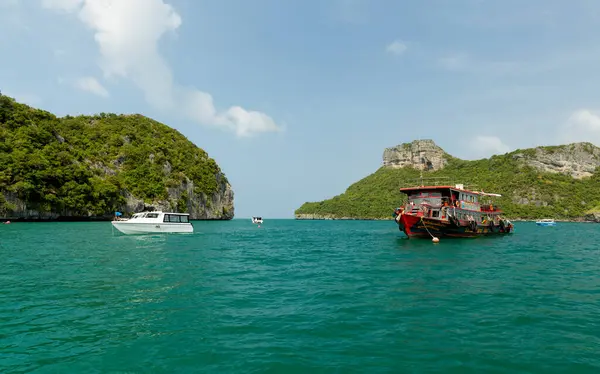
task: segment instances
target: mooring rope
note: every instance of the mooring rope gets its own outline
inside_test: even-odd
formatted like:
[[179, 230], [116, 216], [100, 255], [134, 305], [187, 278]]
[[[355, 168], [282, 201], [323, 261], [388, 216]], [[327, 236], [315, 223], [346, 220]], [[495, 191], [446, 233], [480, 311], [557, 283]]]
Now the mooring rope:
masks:
[[423, 221], [423, 216], [421, 216], [421, 221], [426, 230], [432, 238], [435, 238], [430, 232], [427, 227], [424, 220]]

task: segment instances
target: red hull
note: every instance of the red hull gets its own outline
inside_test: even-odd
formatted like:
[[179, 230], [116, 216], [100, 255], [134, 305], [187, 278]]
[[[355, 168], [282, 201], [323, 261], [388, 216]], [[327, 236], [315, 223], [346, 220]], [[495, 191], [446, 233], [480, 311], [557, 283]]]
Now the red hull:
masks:
[[410, 214], [403, 214], [396, 218], [400, 231], [402, 231], [409, 237], [423, 237], [427, 238], [436, 237], [456, 237], [460, 238], [486, 236], [493, 235], [503, 235], [513, 233], [513, 228], [512, 224], [504, 225], [506, 224], [485, 225], [479, 224], [471, 226], [467, 224], [456, 223], [446, 219], [426, 218], [418, 215]]

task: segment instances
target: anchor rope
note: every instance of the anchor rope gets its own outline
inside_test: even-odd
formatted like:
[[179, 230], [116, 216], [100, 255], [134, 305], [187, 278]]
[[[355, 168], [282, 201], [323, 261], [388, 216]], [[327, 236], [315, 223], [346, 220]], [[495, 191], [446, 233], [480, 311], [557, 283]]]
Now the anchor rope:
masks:
[[423, 226], [424, 226], [426, 230], [433, 239], [434, 237], [430, 232], [427, 227], [424, 220], [423, 221], [423, 216], [421, 216], [420, 219], [423, 224]]

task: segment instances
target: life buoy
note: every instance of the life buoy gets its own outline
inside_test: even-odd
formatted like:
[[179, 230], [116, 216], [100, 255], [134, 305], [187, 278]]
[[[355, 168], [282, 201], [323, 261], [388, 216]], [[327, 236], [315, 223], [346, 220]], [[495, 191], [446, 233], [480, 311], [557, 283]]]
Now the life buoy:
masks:
[[460, 205], [458, 200], [455, 201], [455, 206], [457, 207], [461, 206]]

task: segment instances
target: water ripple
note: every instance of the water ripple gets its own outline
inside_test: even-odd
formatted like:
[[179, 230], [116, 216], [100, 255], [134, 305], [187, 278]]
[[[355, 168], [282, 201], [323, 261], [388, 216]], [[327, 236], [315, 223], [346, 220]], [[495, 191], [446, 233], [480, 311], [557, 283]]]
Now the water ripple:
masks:
[[596, 373], [600, 368], [600, 331], [597, 320], [600, 303], [600, 254], [598, 225], [560, 223], [561, 231], [518, 222], [516, 234], [509, 237], [443, 241], [435, 246], [428, 240], [405, 240], [391, 222], [325, 222], [269, 220], [260, 229], [245, 220], [227, 222], [197, 222], [195, 235], [143, 236], [131, 237], [114, 234], [107, 223], [13, 224], [2, 228], [0, 251], [0, 371], [10, 373], [53, 373], [74, 372], [97, 373], [186, 372], [303, 373], [478, 372], [495, 373]]

